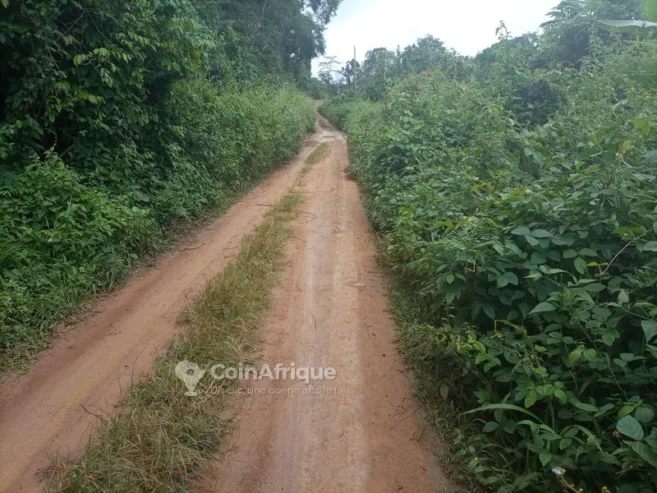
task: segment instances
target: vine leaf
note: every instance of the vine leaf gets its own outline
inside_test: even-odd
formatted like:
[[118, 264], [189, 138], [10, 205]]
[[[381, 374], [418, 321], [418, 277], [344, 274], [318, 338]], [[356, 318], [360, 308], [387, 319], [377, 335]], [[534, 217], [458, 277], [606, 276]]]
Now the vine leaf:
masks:
[[617, 431], [626, 436], [635, 440], [639, 441], [644, 438], [644, 433], [643, 429], [641, 425], [635, 418], [630, 415], [627, 415], [618, 421], [616, 427]]

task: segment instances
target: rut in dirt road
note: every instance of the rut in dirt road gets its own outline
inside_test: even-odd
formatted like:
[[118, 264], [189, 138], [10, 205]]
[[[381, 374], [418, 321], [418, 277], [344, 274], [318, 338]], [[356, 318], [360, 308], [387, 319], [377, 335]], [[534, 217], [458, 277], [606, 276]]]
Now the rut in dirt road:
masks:
[[262, 362], [270, 365], [295, 363], [297, 367], [336, 368], [336, 380], [313, 382], [314, 392], [302, 392], [309, 388], [302, 382], [260, 380], [253, 383], [247, 396], [240, 397], [236, 404], [236, 425], [216, 463], [206, 472], [199, 490], [206, 492], [257, 493], [433, 492], [455, 490], [435, 463], [434, 452], [420, 437], [421, 424], [408, 380], [394, 344], [395, 327], [389, 315], [384, 282], [375, 260], [375, 250], [366, 217], [360, 203], [357, 185], [345, 177], [348, 164], [346, 144], [340, 133], [333, 132], [329, 155], [309, 172], [298, 189], [305, 197], [303, 211], [294, 226], [294, 235], [287, 252], [289, 263], [281, 285], [276, 292], [272, 309], [262, 329], [263, 347]]
[[51, 349], [41, 354], [38, 361], [26, 374], [16, 377], [5, 377], [0, 386], [0, 491], [9, 493], [42, 491], [46, 468], [50, 465], [53, 454], [76, 457], [85, 447], [98, 422], [96, 415], [115, 413], [122, 396], [140, 376], [151, 370], [154, 358], [165, 349], [180, 327], [175, 321], [190, 299], [204, 288], [208, 281], [218, 275], [237, 252], [242, 239], [261, 224], [270, 204], [275, 204], [297, 183], [306, 158], [323, 136], [321, 129], [292, 163], [281, 168], [212, 224], [205, 228], [189, 246], [162, 259], [156, 267], [135, 278], [126, 286], [95, 306], [95, 314], [55, 340]]

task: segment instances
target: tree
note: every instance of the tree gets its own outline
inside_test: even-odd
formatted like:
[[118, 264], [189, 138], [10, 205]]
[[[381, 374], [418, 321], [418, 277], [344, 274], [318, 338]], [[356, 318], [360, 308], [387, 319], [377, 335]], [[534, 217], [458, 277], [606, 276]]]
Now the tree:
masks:
[[361, 87], [363, 94], [375, 102], [381, 98], [386, 94], [393, 71], [397, 63], [397, 58], [395, 53], [385, 48], [377, 48], [367, 52], [362, 68]]
[[192, 0], [202, 17], [221, 39], [226, 41], [224, 50], [219, 57], [251, 78], [274, 74], [283, 74], [291, 76], [299, 82], [308, 82], [310, 77], [312, 59], [324, 54], [325, 46], [323, 35], [324, 28], [336, 11], [341, 0], [245, 0]]
[[598, 21], [605, 19], [635, 19], [641, 16], [644, 4], [642, 0], [563, 0], [552, 10], [548, 14], [550, 20], [542, 25], [544, 32], [543, 43], [546, 49], [545, 56], [552, 64], [565, 64], [578, 68], [581, 64], [581, 60], [590, 53], [591, 42], [597, 31]]
[[336, 56], [326, 56], [319, 64], [319, 78], [324, 84], [329, 95], [337, 95], [340, 91], [339, 89], [341, 73], [339, 68], [340, 64]]
[[416, 43], [406, 47], [400, 55], [401, 68], [403, 75], [415, 73], [419, 73], [428, 69], [436, 68], [440, 68], [448, 55], [448, 52], [441, 40], [430, 35], [417, 39]]
[[347, 88], [353, 91], [357, 90], [356, 89], [356, 81], [360, 78], [361, 68], [360, 63], [356, 60], [349, 60], [344, 66], [341, 70], [341, 74], [344, 78]]

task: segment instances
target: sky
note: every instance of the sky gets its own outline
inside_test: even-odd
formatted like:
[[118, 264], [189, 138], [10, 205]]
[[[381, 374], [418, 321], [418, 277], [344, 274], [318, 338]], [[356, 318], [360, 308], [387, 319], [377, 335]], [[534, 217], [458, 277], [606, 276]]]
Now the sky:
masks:
[[[357, 49], [357, 58], [361, 63], [367, 50], [379, 47], [394, 49], [412, 44], [418, 38], [430, 34], [442, 40], [446, 46], [466, 55], [474, 55], [497, 41], [495, 31], [500, 21], [504, 20], [513, 37], [531, 31], [536, 31], [546, 19], [546, 13], [558, 4], [560, 0], [343, 0], [336, 15], [328, 26], [325, 33], [327, 56], [335, 56], [343, 64], [352, 58], [354, 44]], [[315, 60], [313, 66], [316, 74], [319, 60]]]

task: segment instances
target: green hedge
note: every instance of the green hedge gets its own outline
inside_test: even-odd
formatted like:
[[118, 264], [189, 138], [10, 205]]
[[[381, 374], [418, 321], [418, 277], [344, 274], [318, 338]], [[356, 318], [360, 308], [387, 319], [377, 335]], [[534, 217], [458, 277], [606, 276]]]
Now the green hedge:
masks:
[[143, 257], [163, 248], [170, 225], [199, 216], [205, 211], [226, 204], [231, 198], [298, 151], [304, 135], [314, 127], [312, 102], [280, 76], [259, 82], [240, 72], [249, 61], [236, 49], [239, 44], [246, 52], [257, 48], [235, 32], [225, 38], [215, 17], [225, 3], [198, 4], [187, 0], [126, 2], [117, 0], [58, 1], [50, 0], [0, 2], [0, 81], [0, 349], [43, 345], [54, 325], [86, 298], [116, 285]]
[[64, 164], [58, 156], [48, 153], [44, 159], [29, 166], [8, 186], [0, 190], [0, 346], [10, 348], [20, 344], [39, 344], [57, 322], [87, 297], [111, 288], [124, 279], [127, 273], [139, 263], [140, 254], [156, 251], [167, 234], [167, 227], [174, 222], [194, 218], [213, 207], [224, 204], [246, 187], [298, 152], [304, 135], [314, 126], [312, 103], [295, 90], [261, 88], [239, 93], [220, 93], [205, 82], [183, 81], [173, 90], [170, 103], [179, 110], [170, 123], [171, 137], [166, 149], [171, 162], [169, 177], [156, 182], [149, 192], [120, 193], [105, 187], [86, 183], [81, 173]]
[[402, 323], [402, 347], [426, 388], [435, 395], [448, 395], [452, 414], [469, 413], [457, 419], [466, 434], [452, 430], [449, 438], [473, 481], [502, 493], [514, 491], [563, 491], [565, 482], [590, 493], [608, 487], [615, 493], [657, 491], [657, 235], [657, 90], [641, 76], [654, 69], [655, 44], [612, 53], [578, 72], [562, 69], [535, 74], [565, 98], [546, 123], [529, 129], [518, 122], [486, 83], [453, 81], [436, 72], [410, 77], [394, 88], [381, 104], [365, 103], [350, 107], [343, 101], [329, 102], [322, 112], [343, 122], [345, 113], [353, 170], [367, 191], [370, 213], [375, 225], [386, 234], [389, 258], [422, 314], [414, 323]]

